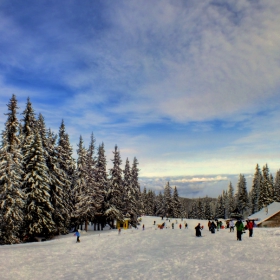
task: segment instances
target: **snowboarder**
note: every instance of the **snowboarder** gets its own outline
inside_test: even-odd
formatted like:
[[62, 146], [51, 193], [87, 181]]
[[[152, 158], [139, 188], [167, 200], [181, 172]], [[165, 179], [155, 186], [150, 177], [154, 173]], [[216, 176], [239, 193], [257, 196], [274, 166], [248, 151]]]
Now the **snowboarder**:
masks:
[[80, 242], [80, 233], [78, 229], [75, 231], [74, 237], [75, 236], [77, 236], [77, 240], [76, 243], [79, 242]]
[[238, 220], [235, 225], [235, 226], [237, 230], [237, 240], [242, 241], [242, 237], [241, 237], [243, 232], [244, 226], [242, 221], [240, 220]]
[[201, 229], [202, 229], [199, 222], [198, 224], [195, 228], [196, 232], [196, 236], [199, 237], [201, 237]]

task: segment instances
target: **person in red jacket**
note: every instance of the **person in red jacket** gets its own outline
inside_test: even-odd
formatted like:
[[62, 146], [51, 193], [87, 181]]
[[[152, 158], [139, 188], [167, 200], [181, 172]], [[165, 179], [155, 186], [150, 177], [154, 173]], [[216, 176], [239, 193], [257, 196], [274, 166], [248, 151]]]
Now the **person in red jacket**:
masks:
[[249, 223], [247, 225], [249, 232], [249, 237], [252, 237], [254, 224], [253, 221], [249, 221]]

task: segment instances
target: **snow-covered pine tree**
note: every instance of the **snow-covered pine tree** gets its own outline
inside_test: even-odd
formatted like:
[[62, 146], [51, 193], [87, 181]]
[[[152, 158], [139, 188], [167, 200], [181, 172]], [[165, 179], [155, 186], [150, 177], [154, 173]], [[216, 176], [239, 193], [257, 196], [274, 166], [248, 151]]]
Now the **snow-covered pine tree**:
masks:
[[17, 117], [17, 100], [14, 94], [8, 105], [7, 120], [5, 124], [5, 129], [2, 134], [2, 143], [0, 151], [0, 244], [14, 244], [19, 242], [21, 237], [21, 232], [23, 225], [24, 215], [23, 210], [25, 197], [22, 191], [22, 175], [23, 177], [22, 157], [20, 147], [20, 142], [18, 135], [19, 123]]
[[172, 192], [172, 188], [171, 188], [168, 180], [164, 189], [164, 202], [165, 216], [168, 217], [172, 217], [173, 215], [173, 209]]
[[230, 181], [228, 188], [228, 193], [227, 191], [228, 197], [228, 206], [227, 204], [228, 208], [227, 211], [229, 218], [231, 214], [235, 209], [236, 207], [235, 205], [234, 190], [231, 182]]
[[271, 189], [271, 183], [269, 177], [269, 169], [266, 163], [265, 167], [264, 165], [262, 171], [262, 176], [260, 184], [260, 190], [258, 204], [258, 210], [260, 210], [268, 205], [273, 202], [271, 198], [270, 187]]
[[30, 135], [25, 143], [24, 150], [24, 161], [26, 169], [24, 180], [24, 189], [26, 196], [26, 214], [25, 218], [26, 226], [26, 233], [28, 238], [32, 239], [36, 236], [42, 236], [47, 238], [55, 234], [56, 229], [55, 224], [52, 218], [52, 215], [54, 211], [50, 199], [50, 181], [48, 175], [48, 170], [44, 156], [44, 152], [39, 132], [36, 130], [34, 135]]
[[[104, 202], [104, 197], [102, 194], [102, 189], [99, 189], [95, 180], [95, 171], [96, 159], [94, 155], [95, 153], [95, 140], [93, 134], [91, 134], [90, 144], [88, 150], [87, 149], [86, 162], [86, 180], [87, 188], [86, 188], [84, 197], [83, 202], [84, 214], [87, 220], [86, 221], [86, 231], [87, 229], [87, 225], [88, 221], [94, 221], [96, 217], [100, 217], [101, 213], [102, 206]], [[103, 225], [101, 225], [102, 230], [103, 229]]]
[[24, 155], [26, 152], [26, 147], [29, 147], [31, 142], [33, 141], [35, 132], [37, 125], [37, 123], [34, 110], [33, 109], [32, 104], [30, 100], [28, 97], [26, 107], [22, 114], [23, 115], [23, 119], [21, 120], [23, 123], [21, 127], [21, 132], [20, 136], [22, 151]]
[[175, 185], [173, 193], [173, 199], [172, 197], [173, 203], [173, 216], [174, 218], [178, 218], [182, 217], [182, 215], [181, 211], [182, 207], [179, 197], [177, 188]]
[[132, 182], [132, 178], [130, 164], [128, 158], [126, 160], [125, 168], [123, 171], [124, 177], [123, 175], [124, 194], [125, 192], [124, 201], [125, 205], [126, 213], [124, 213], [130, 220], [131, 225], [135, 227], [137, 226], [137, 213], [138, 213], [136, 197], [137, 196], [135, 187], [133, 189]]
[[148, 206], [147, 190], [145, 186], [143, 189], [143, 192], [141, 194], [141, 200], [143, 204], [143, 211], [144, 215], [147, 215], [148, 209], [147, 210]]
[[217, 218], [224, 218], [225, 215], [224, 214], [225, 211], [223, 199], [222, 195], [219, 195], [216, 203], [215, 216]]
[[[74, 211], [73, 200], [72, 194], [74, 175], [76, 164], [74, 158], [72, 157], [73, 151], [72, 147], [70, 144], [69, 135], [66, 133], [64, 121], [62, 120], [59, 130], [58, 142], [56, 148], [56, 153], [59, 166], [59, 169], [63, 171], [65, 177], [63, 189], [63, 195], [65, 204], [67, 208], [67, 213], [70, 213], [71, 216]], [[64, 224], [68, 227], [69, 222], [65, 219], [66, 224]], [[70, 226], [75, 226], [74, 221], [72, 221]]]
[[279, 169], [276, 173], [274, 186], [275, 200], [276, 202], [280, 202], [280, 171]]
[[112, 226], [113, 228], [113, 222], [115, 219], [120, 220], [124, 220], [123, 212], [124, 208], [123, 201], [123, 188], [122, 171], [121, 166], [122, 162], [119, 151], [117, 145], [115, 145], [115, 148], [113, 153], [114, 157], [112, 161], [113, 162], [113, 166], [110, 170], [110, 179], [107, 193], [106, 202], [106, 206], [105, 217], [106, 215], [108, 221]]
[[270, 172], [269, 177], [269, 197], [271, 201], [271, 203], [275, 201], [275, 197], [274, 184], [274, 179], [272, 174]]
[[57, 234], [65, 234], [69, 232], [71, 213], [69, 209], [68, 201], [65, 197], [65, 193], [64, 192], [67, 187], [68, 191], [71, 183], [65, 171], [60, 168], [59, 159], [56, 143], [57, 136], [49, 129], [47, 133], [45, 145], [46, 157], [46, 163], [48, 167], [48, 170], [50, 182], [50, 190], [51, 202], [54, 209], [53, 216], [53, 220], [55, 223], [57, 231]]
[[98, 215], [95, 215], [94, 224], [94, 230], [96, 230], [96, 225], [98, 225], [98, 231], [100, 228], [100, 224], [102, 229], [106, 222], [105, 212], [106, 210], [105, 203], [106, 205], [106, 194], [108, 190], [108, 184], [107, 167], [106, 169], [107, 163], [105, 153], [104, 143], [102, 143], [98, 148], [97, 155], [97, 159], [95, 169], [95, 181], [98, 192], [102, 197], [102, 202]]
[[228, 206], [229, 202], [228, 195], [227, 191], [223, 190], [222, 194], [224, 211], [224, 218], [228, 218], [229, 215], [228, 210]]
[[195, 200], [193, 200], [191, 206], [190, 212], [188, 213], [188, 217], [191, 219], [197, 219], [198, 213], [197, 205], [197, 201]]
[[76, 227], [83, 224], [87, 219], [87, 215], [84, 202], [85, 200], [85, 196], [87, 193], [87, 183], [86, 179], [87, 175], [86, 170], [86, 155], [87, 153], [83, 143], [82, 135], [80, 138], [77, 151], [78, 158], [77, 159], [77, 167], [74, 176], [74, 181], [72, 194], [74, 203], [74, 207], [73, 220], [75, 221], [75, 225]]
[[138, 161], [136, 157], [134, 157], [132, 166], [131, 171], [131, 183], [132, 187], [135, 191], [135, 200], [137, 203], [135, 209], [137, 209], [137, 216], [140, 216], [141, 212], [142, 212], [143, 204], [141, 200], [141, 193], [139, 181], [139, 174]]
[[209, 220], [213, 218], [213, 216], [210, 205], [210, 201], [208, 197], [209, 196], [206, 196], [204, 204], [204, 215], [205, 219]]
[[251, 212], [252, 214], [256, 213], [259, 209], [258, 208], [259, 199], [260, 191], [260, 185], [262, 178], [261, 171], [258, 164], [257, 164], [255, 169], [255, 173], [253, 179], [252, 185], [250, 198], [251, 200]]
[[161, 192], [162, 191], [160, 191], [156, 199], [156, 216], [160, 216], [163, 217], [164, 215], [164, 203], [163, 196]]
[[203, 204], [201, 198], [199, 198], [197, 204], [197, 219], [205, 219]]
[[244, 211], [245, 211], [248, 206], [248, 202], [249, 202], [248, 198], [248, 194], [246, 184], [246, 180], [244, 175], [240, 174], [238, 183], [237, 188], [236, 199], [236, 203], [237, 207], [242, 215]]

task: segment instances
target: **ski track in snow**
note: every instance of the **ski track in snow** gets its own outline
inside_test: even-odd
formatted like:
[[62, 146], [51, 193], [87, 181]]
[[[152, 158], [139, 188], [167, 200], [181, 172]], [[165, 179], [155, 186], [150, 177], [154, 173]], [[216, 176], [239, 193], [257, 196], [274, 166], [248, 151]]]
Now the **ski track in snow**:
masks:
[[[1, 279], [9, 280], [28, 279], [42, 280], [49, 279], [245, 279], [280, 279], [280, 271], [279, 267], [280, 229], [276, 228], [272, 229], [254, 228], [253, 238], [248, 238], [248, 232], [242, 235], [242, 242], [236, 241], [236, 232], [230, 234], [229, 229], [222, 229], [214, 234], [209, 233], [207, 226], [207, 221], [187, 220], [189, 226], [186, 230], [182, 221], [178, 219], [178, 224], [175, 224], [175, 229], [171, 229], [169, 221], [163, 220], [169, 228], [160, 230], [152, 224], [155, 220], [157, 225], [163, 222], [160, 217], [142, 217], [145, 227], [145, 231], [140, 225], [138, 230], [134, 229], [123, 230], [119, 236], [117, 230], [106, 230], [99, 232], [89, 231], [81, 234], [81, 243], [77, 244], [73, 233], [58, 238], [52, 241], [1, 246], [0, 252], [1, 272]], [[203, 238], [196, 238], [194, 228], [199, 221], [204, 227], [202, 232]], [[184, 226], [179, 230], [179, 222]]]

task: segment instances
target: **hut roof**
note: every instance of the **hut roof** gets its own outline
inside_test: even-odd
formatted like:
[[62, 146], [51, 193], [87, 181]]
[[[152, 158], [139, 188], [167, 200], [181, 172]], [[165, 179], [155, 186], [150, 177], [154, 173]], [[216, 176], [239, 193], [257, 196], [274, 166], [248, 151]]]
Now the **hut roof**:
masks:
[[248, 217], [248, 219], [257, 221], [255, 223], [258, 225], [265, 221], [269, 219], [273, 216], [279, 212], [280, 212], [280, 203], [278, 202], [273, 202], [273, 203], [267, 206], [267, 210], [266, 207], [261, 209], [259, 212], [255, 213], [252, 215]]

